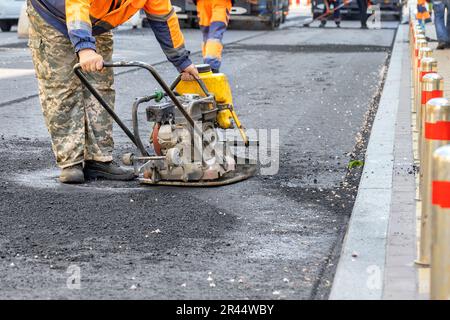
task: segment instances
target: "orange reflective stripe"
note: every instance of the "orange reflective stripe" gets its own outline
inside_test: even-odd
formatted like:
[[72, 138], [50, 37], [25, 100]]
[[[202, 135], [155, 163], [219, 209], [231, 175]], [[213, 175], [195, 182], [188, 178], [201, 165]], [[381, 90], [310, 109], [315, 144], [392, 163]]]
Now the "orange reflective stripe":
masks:
[[221, 42], [214, 39], [208, 39], [205, 46], [205, 57], [211, 57], [216, 58], [220, 60], [222, 55], [223, 46], [222, 46]]
[[[161, 17], [165, 17], [171, 13], [173, 9], [170, 0], [147, 0], [144, 9], [148, 14]], [[167, 19], [167, 24], [169, 29], [170, 35], [174, 48], [178, 48], [184, 44], [184, 38], [182, 32], [181, 34], [178, 18], [175, 12]]]
[[170, 34], [174, 48], [177, 48], [183, 45], [184, 45], [184, 38], [182, 33], [180, 29], [179, 22], [177, 15], [174, 12], [173, 15], [169, 18], [167, 22], [169, 29]]

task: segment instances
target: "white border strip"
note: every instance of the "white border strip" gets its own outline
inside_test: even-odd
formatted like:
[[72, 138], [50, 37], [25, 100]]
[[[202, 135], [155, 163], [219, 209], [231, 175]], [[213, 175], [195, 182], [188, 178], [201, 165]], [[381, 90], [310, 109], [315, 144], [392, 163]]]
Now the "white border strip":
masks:
[[397, 32], [386, 80], [376, 116], [373, 125], [365, 158], [365, 163], [355, 203], [349, 223], [340, 258], [329, 299], [333, 300], [362, 299], [382, 299], [388, 225], [391, 201], [394, 152], [395, 127], [400, 97], [400, 90], [402, 66], [403, 47], [406, 46], [407, 26], [400, 25]]

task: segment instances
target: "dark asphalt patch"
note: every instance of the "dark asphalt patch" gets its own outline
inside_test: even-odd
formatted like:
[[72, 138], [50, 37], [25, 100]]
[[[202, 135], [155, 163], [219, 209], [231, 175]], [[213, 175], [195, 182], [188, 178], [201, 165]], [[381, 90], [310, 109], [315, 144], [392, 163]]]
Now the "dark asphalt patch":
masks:
[[[220, 238], [223, 233], [236, 224], [234, 214], [219, 215], [217, 209], [206, 203], [199, 203], [198, 199], [190, 201], [176, 196], [175, 192], [167, 190], [158, 192], [159, 199], [145, 191], [130, 193], [101, 194], [79, 189], [75, 192], [65, 193], [52, 190], [42, 190], [24, 198], [22, 193], [13, 187], [2, 192], [2, 198], [8, 198], [9, 202], [2, 201], [1, 212], [14, 212], [14, 215], [4, 215], [2, 232], [11, 235], [2, 245], [0, 252], [0, 258], [4, 259], [12, 255], [44, 256], [56, 263], [62, 261], [76, 261], [76, 257], [83, 256], [88, 252], [92, 256], [103, 253], [114, 254], [120, 251], [120, 244], [136, 254], [146, 254], [154, 252], [157, 260], [161, 250], [170, 250], [178, 246], [182, 238]], [[85, 250], [83, 243], [87, 239], [101, 239], [102, 243], [109, 243], [106, 247], [101, 247], [96, 250]], [[192, 208], [199, 204], [206, 207], [202, 213]], [[96, 203], [96, 210], [92, 209], [92, 203]], [[170, 206], [165, 200], [170, 199]]]

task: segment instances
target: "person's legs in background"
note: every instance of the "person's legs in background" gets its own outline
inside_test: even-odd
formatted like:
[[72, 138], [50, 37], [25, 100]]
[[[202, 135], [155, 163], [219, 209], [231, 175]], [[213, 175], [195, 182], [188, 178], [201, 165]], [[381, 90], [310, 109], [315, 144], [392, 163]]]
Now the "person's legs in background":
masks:
[[336, 25], [339, 29], [340, 27], [341, 18], [340, 9], [336, 9], [341, 5], [341, 0], [335, 0], [333, 3], [333, 10], [336, 10], [333, 13], [333, 17]]
[[367, 0], [357, 0], [358, 7], [360, 12], [360, 16], [361, 28], [365, 29], [369, 28], [367, 26], [367, 21], [368, 17], [367, 12], [368, 5], [367, 4]]
[[228, 25], [232, 5], [231, 0], [197, 0], [197, 9], [199, 13], [199, 23], [203, 33], [203, 56], [204, 62], [210, 65], [213, 72], [219, 72], [221, 62], [223, 46], [222, 41], [223, 37]]
[[[319, 19], [320, 20], [320, 24], [319, 27], [321, 28], [325, 27], [325, 26], [327, 22], [328, 16], [324, 16]], [[327, 11], [327, 7], [324, 2], [323, 7], [324, 5], [323, 9], [322, 14], [325, 14]]]
[[445, 8], [446, 6], [443, 1], [439, 0], [440, 1], [434, 1], [433, 4], [433, 8], [435, 19], [434, 23], [435, 23], [436, 34], [438, 42], [438, 44], [437, 49], [440, 50], [445, 48], [449, 40], [448, 35], [447, 28], [445, 24]]
[[199, 20], [199, 26], [202, 33], [203, 38], [202, 47], [202, 56], [205, 57], [205, 53], [206, 45], [208, 39], [209, 33], [209, 28], [211, 20], [211, 16], [212, 10], [211, 1], [207, 0], [197, 0], [197, 13]]
[[446, 37], [447, 35], [446, 47], [450, 47], [450, 0], [444, 0], [441, 2], [443, 2], [447, 11], [446, 18]]
[[219, 72], [220, 67], [222, 58], [222, 54], [223, 46], [222, 42], [223, 36], [227, 28], [229, 21], [232, 5], [231, 0], [211, 0], [212, 6], [211, 23], [210, 23], [208, 39], [206, 44], [204, 60], [207, 64], [211, 65], [213, 72]]

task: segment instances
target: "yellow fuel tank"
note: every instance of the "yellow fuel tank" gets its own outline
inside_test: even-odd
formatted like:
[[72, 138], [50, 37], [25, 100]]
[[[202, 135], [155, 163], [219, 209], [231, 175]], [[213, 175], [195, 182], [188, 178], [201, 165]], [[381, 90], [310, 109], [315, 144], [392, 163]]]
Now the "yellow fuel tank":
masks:
[[[226, 75], [222, 73], [213, 73], [209, 65], [205, 64], [206, 65], [198, 65], [197, 67], [200, 77], [205, 84], [208, 91], [213, 94], [217, 103], [219, 108], [222, 106], [233, 106], [233, 103], [231, 89]], [[201, 96], [206, 96], [196, 81], [185, 81], [181, 80], [179, 84], [177, 85], [176, 90], [179, 94], [197, 94]], [[218, 113], [217, 118], [217, 122], [220, 127], [224, 129], [230, 128], [233, 126], [232, 121], [233, 117], [231, 111], [228, 109], [221, 109]]]

